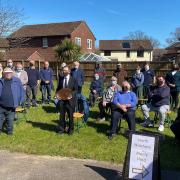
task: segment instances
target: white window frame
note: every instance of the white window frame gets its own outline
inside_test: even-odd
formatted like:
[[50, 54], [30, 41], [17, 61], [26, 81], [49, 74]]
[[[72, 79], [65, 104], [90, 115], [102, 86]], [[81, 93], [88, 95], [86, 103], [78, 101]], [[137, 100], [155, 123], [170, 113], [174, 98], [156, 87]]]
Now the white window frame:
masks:
[[43, 37], [42, 40], [42, 42], [43, 46], [42, 44], [43, 48], [47, 48], [48, 46], [48, 38], [47, 37]]
[[78, 44], [76, 45], [81, 46], [81, 38], [79, 37], [75, 37], [75, 44]]
[[92, 39], [87, 39], [87, 49], [92, 49]]

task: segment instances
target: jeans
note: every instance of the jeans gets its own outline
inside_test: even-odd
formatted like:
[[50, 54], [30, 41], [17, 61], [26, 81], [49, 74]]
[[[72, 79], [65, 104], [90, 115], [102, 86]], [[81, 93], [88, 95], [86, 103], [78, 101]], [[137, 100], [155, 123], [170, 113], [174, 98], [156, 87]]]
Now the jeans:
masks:
[[31, 97], [31, 92], [32, 94], [32, 105], [36, 105], [36, 101], [37, 89], [38, 89], [37, 86], [32, 87], [28, 85], [27, 84], [26, 92], [27, 98], [27, 102], [30, 107]]
[[127, 112], [123, 112], [123, 111], [119, 109], [116, 109], [112, 111], [111, 127], [111, 131], [110, 132], [111, 134], [115, 134], [118, 127], [118, 123], [120, 119], [120, 122], [122, 117], [123, 119], [123, 116], [126, 120], [128, 124], [129, 130], [135, 131], [135, 110], [131, 109], [130, 108]]
[[159, 107], [155, 107], [150, 104], [144, 104], [146, 105], [142, 105], [141, 109], [145, 120], [149, 119], [149, 112], [152, 111], [158, 112], [160, 116], [160, 120], [159, 125], [164, 125], [164, 122], [166, 117], [166, 113], [169, 109], [170, 108], [169, 105], [163, 105]]
[[51, 100], [51, 84], [43, 84], [45, 85], [41, 85], [42, 95], [42, 102], [44, 103], [46, 100], [46, 90], [47, 92], [47, 99], [49, 103]]
[[13, 123], [15, 116], [15, 109], [13, 108], [7, 108], [0, 106], [0, 129], [2, 132], [2, 128], [4, 120], [8, 121], [7, 122], [7, 128], [8, 134], [12, 134], [13, 132]]

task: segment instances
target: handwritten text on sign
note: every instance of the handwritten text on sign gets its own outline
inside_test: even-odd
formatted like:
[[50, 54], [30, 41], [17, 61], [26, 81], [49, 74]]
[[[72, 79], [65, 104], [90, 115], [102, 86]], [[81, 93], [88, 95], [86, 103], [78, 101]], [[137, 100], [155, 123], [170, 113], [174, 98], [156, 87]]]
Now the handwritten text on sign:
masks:
[[152, 180], [153, 162], [154, 151], [155, 139], [154, 137], [147, 136], [143, 135], [139, 135], [133, 134], [132, 137], [131, 150], [130, 154], [129, 173], [129, 178], [140, 180]]

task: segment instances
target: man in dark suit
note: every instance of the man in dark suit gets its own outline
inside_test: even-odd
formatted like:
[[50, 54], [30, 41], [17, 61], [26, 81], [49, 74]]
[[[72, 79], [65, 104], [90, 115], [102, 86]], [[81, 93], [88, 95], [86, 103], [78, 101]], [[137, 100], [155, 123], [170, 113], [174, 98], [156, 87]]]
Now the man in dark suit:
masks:
[[74, 68], [71, 69], [71, 76], [77, 81], [78, 87], [78, 93], [81, 93], [83, 84], [84, 84], [84, 71], [79, 67], [80, 65], [78, 61], [75, 61], [74, 64]]
[[[74, 127], [73, 118], [73, 114], [75, 110], [76, 100], [77, 84], [76, 80], [72, 77], [70, 75], [70, 71], [68, 66], [64, 66], [66, 67], [63, 67], [63, 75], [59, 80], [58, 86], [56, 91], [57, 92], [62, 89], [67, 88], [72, 90], [72, 95], [71, 95], [65, 100], [60, 99], [60, 120], [59, 125], [60, 125], [58, 133], [61, 134], [63, 134], [65, 131], [65, 113], [67, 113], [68, 114], [69, 124], [68, 134], [71, 135], [73, 134]], [[57, 96], [59, 99], [58, 95], [56, 92]]]

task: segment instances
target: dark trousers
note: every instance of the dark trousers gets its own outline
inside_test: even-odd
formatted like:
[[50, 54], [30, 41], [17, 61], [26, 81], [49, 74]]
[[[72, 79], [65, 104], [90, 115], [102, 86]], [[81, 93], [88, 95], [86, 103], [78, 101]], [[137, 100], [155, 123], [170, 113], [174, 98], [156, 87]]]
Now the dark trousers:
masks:
[[60, 123], [59, 121], [60, 129], [61, 131], [65, 131], [66, 126], [65, 121], [65, 116], [66, 112], [68, 114], [69, 122], [69, 131], [73, 131], [74, 127], [73, 118], [74, 109], [75, 109], [70, 103], [69, 101], [62, 101], [61, 99], [60, 104]]
[[179, 91], [171, 91], [172, 101], [172, 105], [176, 105], [173, 107], [176, 109], [178, 109], [179, 103]]
[[111, 112], [112, 112], [112, 103], [106, 103], [106, 104], [105, 108], [103, 105], [103, 101], [102, 101], [98, 104], [100, 113], [99, 114], [99, 118], [104, 118], [106, 114], [105, 109], [106, 111], [109, 107]]
[[0, 106], [0, 129], [2, 132], [2, 128], [4, 120], [8, 121], [7, 122], [7, 130], [9, 134], [13, 133], [13, 123], [15, 116], [15, 109], [13, 108], [7, 108]]
[[43, 84], [42, 86], [41, 84], [42, 98], [42, 102], [45, 102], [46, 100], [46, 91], [47, 93], [47, 99], [49, 103], [51, 100], [51, 84]]
[[76, 92], [81, 94], [82, 90], [82, 86], [78, 86], [78, 92]]
[[90, 106], [94, 106], [95, 102], [98, 96], [99, 98], [100, 94], [99, 93], [95, 94], [92, 92], [90, 92], [89, 99]]
[[116, 109], [112, 111], [111, 127], [111, 134], [115, 134], [118, 127], [119, 119], [121, 122], [121, 118], [125, 118], [128, 124], [129, 130], [135, 131], [135, 110], [133, 110], [129, 109], [127, 112], [123, 112], [123, 111], [119, 109]]
[[[37, 91], [38, 87], [36, 86], [32, 87], [28, 85], [27, 84], [26, 90], [27, 102], [29, 106], [31, 102], [32, 100], [32, 106], [33, 105], [36, 105], [36, 99]], [[32, 95], [32, 99], [31, 101], [31, 93]]]

